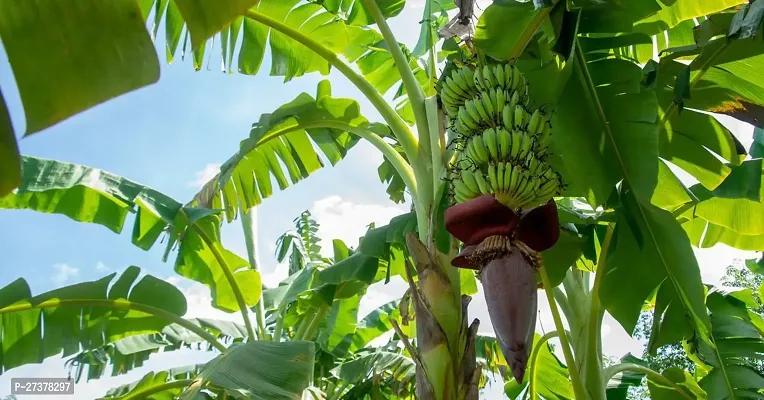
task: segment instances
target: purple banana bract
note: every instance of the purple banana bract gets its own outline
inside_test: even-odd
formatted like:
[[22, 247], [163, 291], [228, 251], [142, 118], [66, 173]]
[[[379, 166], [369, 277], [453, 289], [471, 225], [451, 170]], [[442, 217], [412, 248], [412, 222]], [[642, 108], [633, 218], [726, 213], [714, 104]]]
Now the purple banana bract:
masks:
[[490, 318], [500, 346], [517, 382], [522, 382], [532, 346], [536, 323], [537, 309], [537, 298], [536, 271], [521, 252], [515, 251], [508, 255], [492, 260], [485, 265], [481, 272], [481, 279]]

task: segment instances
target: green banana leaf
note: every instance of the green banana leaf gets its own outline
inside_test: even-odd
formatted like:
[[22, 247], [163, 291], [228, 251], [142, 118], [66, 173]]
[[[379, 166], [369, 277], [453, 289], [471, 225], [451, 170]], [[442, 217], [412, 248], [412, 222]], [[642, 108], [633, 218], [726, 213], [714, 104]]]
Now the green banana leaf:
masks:
[[685, 211], [680, 214], [683, 219], [682, 226], [687, 233], [693, 245], [703, 248], [709, 248], [721, 243], [743, 250], [764, 250], [764, 227], [759, 218], [764, 210], [759, 200], [762, 196], [761, 159], [746, 160], [738, 166], [730, 165], [731, 174], [714, 190], [710, 191], [698, 183], [690, 188], [697, 201], [682, 207]]
[[764, 376], [751, 366], [751, 361], [764, 359], [764, 338], [753, 323], [746, 304], [735, 296], [736, 291], [724, 291], [711, 287], [707, 300], [713, 328], [712, 333], [715, 349], [705, 343], [695, 341], [690, 343], [688, 352], [696, 363], [704, 366], [708, 373], [699, 380], [700, 387], [707, 393], [709, 399], [724, 398], [739, 398], [756, 397], [756, 392], [764, 386]]
[[[76, 383], [80, 381], [87, 369], [87, 381], [101, 378], [106, 372], [106, 368], [111, 365], [111, 371], [110, 376], [122, 375], [142, 366], [152, 355], [160, 351], [165, 352], [188, 348], [202, 349], [210, 352], [214, 348], [202, 337], [178, 324], [170, 324], [158, 333], [151, 333], [129, 336], [90, 350], [83, 351], [66, 361]], [[246, 328], [242, 325], [229, 321], [204, 319], [199, 318], [187, 320], [191, 323], [202, 328], [224, 343], [239, 341], [247, 337]]]
[[[645, 374], [641, 372], [631, 371], [624, 371], [613, 376], [607, 383], [606, 395], [608, 400], [627, 400], [628, 390], [631, 387], [639, 387], [641, 384]], [[629, 363], [641, 366], [647, 366], [646, 362], [634, 356], [629, 352], [620, 359], [620, 363]]]
[[162, 400], [170, 400], [175, 399], [192, 380], [203, 368], [205, 364], [198, 364], [196, 365], [190, 365], [157, 372], [151, 371], [145, 375], [138, 381], [111, 389], [107, 392], [105, 396], [98, 399], [112, 399], [127, 400], [131, 399]]
[[668, 342], [680, 339], [690, 330], [704, 340], [709, 341], [710, 322], [705, 311], [704, 294], [699, 268], [688, 237], [673, 215], [656, 207], [642, 204], [629, 191], [621, 194], [619, 219], [615, 228], [613, 246], [610, 250], [606, 264], [607, 271], [603, 277], [600, 298], [608, 312], [630, 333], [634, 330], [643, 305], [654, 292], [659, 289], [659, 297], [669, 308], [653, 320], [657, 326], [653, 340]]
[[321, 246], [319, 245], [320, 239], [317, 235], [320, 225], [312, 218], [310, 212], [306, 210], [294, 220], [296, 231], [288, 231], [283, 234], [277, 239], [275, 251], [277, 262], [282, 263], [289, 254], [289, 276], [303, 268], [307, 262], [331, 262], [320, 255]]
[[[152, 42], [141, 17], [141, 10], [137, 1], [119, 1], [109, 4], [98, 1], [84, 1], [75, 6], [70, 2], [49, 3], [41, 1], [5, 1], [0, 5], [5, 11], [0, 18], [0, 36], [18, 88], [26, 119], [27, 135], [33, 134], [112, 98], [156, 82], [159, 78], [159, 62]], [[67, 51], [53, 51], [62, 37], [66, 37]], [[3, 169], [1, 175], [8, 173]]]
[[20, 184], [21, 178], [21, 158], [16, 140], [15, 132], [13, 128], [7, 106], [1, 90], [0, 92], [0, 170], [3, 174], [0, 174], [0, 197], [9, 193]]
[[0, 326], [3, 332], [0, 342], [1, 351], [0, 366], [3, 372], [22, 365], [41, 362], [45, 359], [63, 352], [64, 358], [84, 350], [91, 350], [122, 339], [142, 334], [159, 332], [172, 322], [169, 318], [178, 318], [186, 313], [186, 299], [177, 288], [163, 280], [147, 275], [139, 279], [140, 269], [131, 265], [118, 279], [114, 273], [98, 280], [71, 285], [33, 296], [26, 281], [20, 278], [0, 289]]
[[263, 341], [253, 341], [245, 344], [233, 344], [225, 352], [206, 364], [180, 398], [185, 399], [193, 399], [202, 389], [208, 383], [240, 395], [255, 399], [293, 399], [299, 397], [312, 381], [315, 348], [313, 343], [308, 341], [273, 342]]
[[47, 213], [63, 214], [76, 221], [103, 225], [117, 234], [122, 231], [127, 213], [136, 213], [132, 234], [132, 243], [146, 251], [157, 241], [163, 232], [168, 232], [170, 238], [167, 242], [165, 260], [172, 247], [179, 244], [174, 270], [181, 275], [206, 285], [212, 290], [213, 306], [228, 312], [238, 311], [239, 307], [233, 295], [233, 289], [225, 277], [220, 261], [224, 261], [231, 270], [237, 283], [243, 290], [245, 301], [250, 306], [256, 304], [260, 295], [261, 285], [259, 272], [249, 268], [248, 262], [222, 247], [219, 233], [220, 218], [214, 210], [184, 206], [179, 202], [157, 191], [124, 178], [95, 168], [52, 160], [24, 156], [22, 183], [17, 192], [0, 198], [0, 208], [13, 209], [26, 209]]
[[274, 178], [281, 190], [303, 179], [324, 166], [320, 153], [333, 165], [346, 156], [348, 152], [360, 139], [346, 130], [355, 128], [370, 129], [370, 122], [360, 114], [360, 105], [353, 99], [331, 98], [331, 85], [327, 79], [318, 84], [316, 98], [302, 92], [294, 101], [283, 105], [270, 114], [263, 114], [253, 127], [248, 138], [242, 141], [238, 152], [222, 165], [220, 173], [207, 182], [195, 197], [196, 203], [226, 210], [226, 217], [230, 221], [236, 217], [239, 207], [248, 209], [261, 203], [262, 199], [273, 195], [272, 178]]
[[361, 398], [367, 393], [372, 395], [373, 389], [367, 383], [377, 381], [383, 383], [386, 389], [390, 389], [391, 394], [404, 398], [413, 392], [416, 375], [416, 365], [412, 359], [400, 353], [381, 350], [376, 350], [363, 353], [352, 359], [343, 362], [331, 371], [341, 382], [355, 386], [348, 392], [355, 398]]
[[[676, 367], [671, 367], [662, 372], [662, 377], [672, 384], [657, 379], [653, 376], [647, 376], [647, 384], [651, 399], [667, 400], [679, 398], [703, 400], [707, 399], [706, 393], [701, 389], [693, 376], [686, 371]], [[646, 374], [640, 371], [627, 370], [616, 374], [609, 380], [606, 394], [608, 400], [626, 400], [629, 387], [640, 387]], [[626, 363], [635, 365], [639, 367], [649, 367], [645, 361], [629, 353], [620, 359], [620, 363]]]

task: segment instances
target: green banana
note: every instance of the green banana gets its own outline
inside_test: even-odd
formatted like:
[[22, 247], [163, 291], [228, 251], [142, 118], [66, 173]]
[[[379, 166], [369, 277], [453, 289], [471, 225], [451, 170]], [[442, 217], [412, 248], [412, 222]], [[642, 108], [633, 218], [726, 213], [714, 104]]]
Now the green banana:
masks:
[[496, 192], [500, 192], [503, 191], [504, 186], [505, 164], [506, 163], [501, 162], [496, 164], [496, 172], [497, 178], [496, 176], [497, 183], [494, 188]]
[[471, 129], [465, 125], [464, 120], [465, 119], [460, 118], [456, 117], [458, 118], [455, 118], [455, 127], [457, 131], [458, 132], [463, 135], [468, 135], [471, 131], [472, 133], [472, 129]]
[[551, 125], [547, 122], [543, 122], [542, 129], [537, 141], [541, 149], [546, 150], [550, 143], [551, 135]]
[[498, 89], [497, 91], [496, 89], [495, 102], [497, 117], [500, 121], [502, 118], [503, 111], [506, 104], [506, 94], [504, 90], [502, 89]]
[[498, 92], [497, 88], [493, 88], [488, 92], [490, 103], [491, 101], [491, 108], [490, 112], [492, 120], [496, 120], [496, 117], [500, 114], [502, 109], [498, 107]]
[[519, 131], [513, 130], [511, 133], [511, 144], [510, 159], [515, 159], [519, 158], [519, 153], [521, 148], [522, 140], [522, 135]]
[[513, 165], [509, 163], [503, 163], [504, 165], [503, 189], [503, 192], [508, 192], [510, 187], [513, 168]]
[[524, 183], [519, 187], [517, 193], [516, 191], [515, 197], [519, 206], [522, 201], [530, 199], [533, 197], [534, 183], [536, 179], [526, 173], [526, 179]]
[[511, 89], [516, 90], [522, 85], [521, 80], [525, 81], [522, 75], [517, 67], [513, 67], [513, 77], [512, 81], [513, 85]]
[[475, 145], [474, 141], [470, 141], [468, 145], [466, 147], [467, 153], [472, 162], [478, 164], [476, 163], [481, 163], [484, 161], [481, 161], [480, 157], [475, 147]]
[[496, 130], [493, 128], [487, 128], [483, 133], [483, 141], [485, 145], [488, 152], [493, 160], [498, 160], [499, 156], [499, 150]]
[[463, 79], [465, 83], [470, 89], [470, 91], [474, 93], [476, 88], [475, 86], [474, 79], [474, 70], [468, 67], [464, 67], [459, 69], [459, 72]]
[[444, 109], [447, 116], [451, 117], [455, 117], [458, 113], [458, 108], [457, 108], [452, 104], [443, 103]]
[[494, 189], [499, 187], [498, 181], [496, 164], [492, 163], [490, 164], [489, 164], [487, 168], [487, 172], [489, 179], [489, 181], [491, 185]]
[[501, 90], [505, 87], [505, 77], [504, 70], [503, 66], [499, 64], [494, 67], [493, 74], [496, 79], [498, 85]]
[[506, 83], [504, 87], [509, 90], [511, 90], [513, 86], [513, 82], [514, 72], [515, 67], [511, 64], [508, 63], [504, 65], [505, 79]]
[[538, 190], [537, 197], [544, 197], [553, 194], [557, 191], [558, 187], [558, 183], [556, 179], [552, 179], [544, 182], [539, 186]]
[[483, 69], [483, 75], [485, 82], [489, 85], [485, 87], [484, 86], [483, 90], [488, 90], [489, 88], [497, 86], [497, 83], [495, 78], [493, 75], [491, 66], [485, 65]]
[[515, 185], [510, 192], [511, 197], [516, 201], [518, 193], [520, 193], [521, 188], [524, 188], [527, 184], [528, 178], [524, 173], [520, 172], [519, 171], [517, 182], [516, 180]]
[[454, 91], [448, 83], [447, 80], [441, 87], [441, 97], [444, 94], [449, 98], [456, 104], [459, 104], [465, 101], [466, 97], [459, 94]]
[[505, 128], [507, 129], [511, 129], [513, 125], [512, 124], [512, 109], [510, 105], [509, 104], [505, 106], [504, 107], [502, 111], [502, 122]]
[[491, 119], [488, 115], [488, 114], [486, 110], [483, 106], [483, 102], [480, 98], [476, 98], [472, 100], [472, 103], [477, 110], [477, 111], [482, 119], [480, 120], [485, 124], [492, 120]]
[[540, 163], [536, 157], [530, 157], [528, 165], [528, 170], [530, 174], [535, 176], [538, 168], [540, 167]]
[[476, 121], [471, 114], [468, 109], [468, 105], [466, 102], [465, 105], [460, 107], [457, 118], [463, 122], [465, 126], [473, 130], [478, 129], [478, 125]]
[[442, 87], [441, 86], [440, 95], [441, 100], [445, 105], [449, 105], [453, 107], [454, 107], [459, 103], [457, 99], [452, 98], [450, 94]]
[[510, 98], [509, 104], [510, 110], [514, 111], [514, 110], [519, 103], [520, 97], [519, 99], [519, 95], [517, 91], [513, 91], [515, 92], [512, 92], [512, 96]]
[[468, 100], [465, 104], [465, 108], [469, 114], [471, 118], [474, 123], [476, 130], [479, 125], [482, 125], [483, 120], [477, 108], [476, 103], [477, 103], [476, 98], [472, 100]]
[[497, 128], [497, 140], [499, 144], [499, 158], [504, 159], [509, 155], [510, 151], [510, 142], [511, 138], [510, 134], [506, 129], [502, 128]]
[[493, 123], [495, 112], [493, 103], [490, 95], [490, 91], [488, 92], [483, 92], [480, 101], [488, 116], [488, 121]]
[[521, 134], [521, 142], [520, 149], [518, 153], [518, 158], [522, 160], [523, 159], [527, 156], [530, 151], [530, 149], [532, 142], [529, 136], [524, 134]]
[[472, 171], [466, 169], [461, 171], [461, 178], [464, 183], [472, 192], [479, 193], [479, 187]]
[[475, 171], [475, 178], [478, 185], [482, 194], [486, 194], [490, 193], [488, 185], [488, 182], [486, 182], [485, 178], [482, 173], [482, 172], [478, 170], [479, 171]]
[[527, 121], [527, 113], [522, 105], [518, 105], [515, 107], [514, 118], [514, 126], [522, 129], [526, 127]]
[[450, 77], [455, 84], [455, 85], [459, 87], [462, 92], [468, 93], [471, 91], [469, 85], [465, 82], [463, 77], [461, 73], [460, 72], [461, 68], [452, 72]]
[[463, 193], [465, 197], [475, 197], [480, 193], [475, 193], [470, 190], [462, 181], [458, 180], [453, 180], [454, 186], [455, 191]]
[[487, 87], [481, 68], [477, 67], [479, 68], [475, 68], [473, 81], [477, 90], [482, 90], [482, 88]]
[[530, 119], [529, 122], [528, 126], [528, 130], [529, 134], [534, 135], [536, 134], [541, 122], [542, 118], [542, 117], [541, 113], [539, 109], [536, 109]]
[[525, 107], [530, 107], [530, 98], [528, 90], [528, 85], [525, 85], [525, 82], [524, 84], [524, 91], [521, 87], [522, 95], [521, 93], [521, 97], [523, 100], [523, 105], [527, 106]]
[[519, 182], [520, 176], [520, 170], [518, 166], [516, 165], [512, 165], [509, 182], [507, 186], [507, 193], [512, 194]]
[[469, 97], [468, 93], [461, 87], [456, 83], [452, 77], [447, 77], [445, 81], [447, 87], [454, 93], [461, 97]]
[[475, 135], [472, 139], [472, 145], [474, 146], [476, 155], [479, 157], [479, 160], [474, 160], [480, 163], [486, 163], [489, 159], [484, 142], [481, 135]]
[[560, 176], [553, 171], [545, 160], [551, 137], [550, 115], [539, 108], [530, 106], [529, 87], [524, 76], [517, 67], [509, 62], [478, 67], [464, 66], [455, 69], [447, 76], [442, 78], [439, 94], [443, 109], [449, 122], [449, 127], [460, 135], [464, 144], [458, 152], [458, 160], [468, 160], [475, 166], [457, 172], [453, 185], [453, 198], [458, 202], [467, 201], [483, 194], [493, 193], [500, 202], [515, 210], [539, 206], [557, 194], [562, 184]]

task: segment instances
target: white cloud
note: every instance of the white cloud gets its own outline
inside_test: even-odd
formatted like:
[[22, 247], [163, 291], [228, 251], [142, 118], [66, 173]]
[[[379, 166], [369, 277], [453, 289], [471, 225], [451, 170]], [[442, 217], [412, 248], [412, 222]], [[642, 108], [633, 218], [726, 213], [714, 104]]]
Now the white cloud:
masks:
[[52, 267], [56, 272], [52, 275], [51, 279], [57, 286], [61, 286], [67, 282], [72, 278], [79, 275], [79, 269], [70, 266], [66, 264], [57, 264]]
[[97, 262], [95, 269], [98, 271], [106, 271], [110, 270], [110, 268], [106, 266], [103, 262], [99, 261], [100, 262]]
[[332, 256], [331, 240], [340, 238], [347, 245], [352, 247], [358, 245], [358, 239], [365, 234], [368, 225], [373, 222], [378, 226], [386, 224], [394, 217], [408, 211], [407, 206], [399, 205], [373, 204], [359, 204], [344, 200], [340, 196], [334, 195], [315, 201], [310, 210], [313, 216], [320, 225], [319, 234], [323, 242], [322, 253], [326, 256]]
[[221, 164], [212, 163], [208, 163], [203, 169], [195, 173], [196, 179], [192, 181], [188, 182], [188, 185], [196, 188], [200, 188], [217, 174], [220, 172]]

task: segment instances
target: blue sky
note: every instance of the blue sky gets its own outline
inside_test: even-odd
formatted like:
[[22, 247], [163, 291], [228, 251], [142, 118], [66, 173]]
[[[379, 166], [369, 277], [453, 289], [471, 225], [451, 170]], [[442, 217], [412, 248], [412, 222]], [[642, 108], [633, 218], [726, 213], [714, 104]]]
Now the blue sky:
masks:
[[[158, 189], [181, 201], [188, 201], [198, 188], [197, 182], [212, 176], [218, 166], [237, 150], [239, 141], [247, 137], [251, 123], [304, 91], [313, 94], [317, 83], [322, 77], [315, 74], [283, 84], [280, 77], [227, 75], [220, 72], [214, 58], [209, 71], [194, 72], [190, 60], [167, 65], [162, 57], [161, 77], [158, 83], [112, 100], [19, 142], [23, 154], [75, 162], [104, 169]], [[172, 263], [162, 263], [160, 248], [145, 252], [131, 245], [129, 237], [131, 217], [121, 235], [115, 235], [104, 227], [76, 223], [63, 216], [2, 209], [0, 216], [1, 287], [21, 276], [28, 280], [35, 294], [61, 285], [98, 278], [135, 264], [147, 272], [177, 284], [189, 298], [189, 317], [238, 318], [212, 309], [207, 288], [173, 275]], [[375, 171], [382, 158], [371, 146], [361, 142], [337, 167], [320, 170], [308, 179], [269, 198], [258, 208], [259, 230], [258, 244], [265, 282], [273, 284], [287, 275], [284, 267], [276, 264], [273, 254], [275, 239], [292, 225], [292, 219], [309, 208], [322, 226], [320, 235], [325, 239], [340, 238], [354, 246], [369, 222], [386, 223], [391, 217], [407, 211], [408, 206], [390, 203]], [[154, 357], [146, 366], [124, 376], [77, 384], [77, 399], [95, 398], [111, 387], [136, 380], [150, 370], [201, 362], [213, 354], [184, 351]], [[0, 86], [10, 109], [17, 135], [24, 133], [24, 115], [7, 59], [3, 52], [0, 56]], [[42, 364], [20, 367], [0, 376], [0, 397], [9, 394], [10, 377], [66, 376], [63, 360], [52, 358]], [[401, 41], [413, 47], [419, 28], [422, 2], [410, 1], [404, 13], [390, 22]], [[735, 257], [745, 257], [747, 253], [722, 248], [703, 251], [700, 258], [705, 280], [717, 281], [727, 264]], [[619, 357], [626, 351], [641, 351], [640, 344], [632, 341], [612, 319], [605, 318], [605, 351]], [[361, 313], [399, 296], [405, 287], [400, 280], [386, 286], [376, 285], [367, 297]], [[339, 74], [331, 73], [334, 96], [357, 98], [369, 119], [380, 120], [369, 104]], [[224, 245], [243, 256], [245, 249], [238, 222], [224, 227]], [[482, 294], [477, 294], [470, 311], [482, 320], [481, 332], [492, 334]], [[731, 126], [744, 144], [750, 143], [751, 128], [734, 122]], [[541, 323], [547, 330], [553, 327], [547, 304], [540, 295]], [[496, 386], [489, 397], [497, 395]]]

